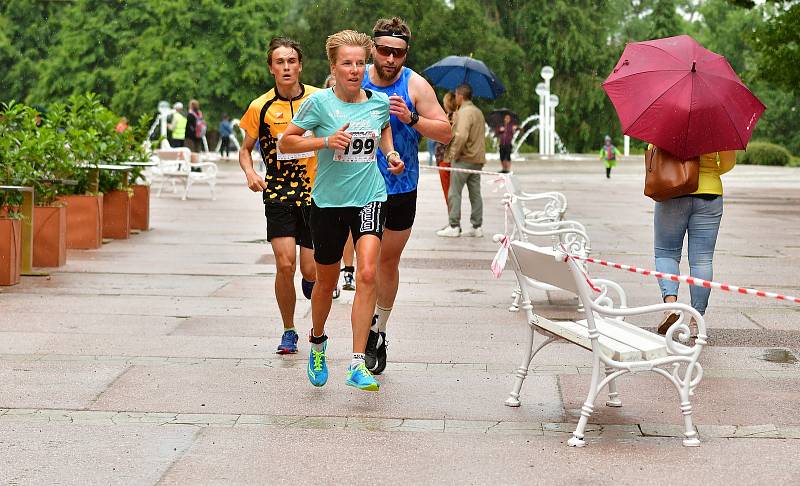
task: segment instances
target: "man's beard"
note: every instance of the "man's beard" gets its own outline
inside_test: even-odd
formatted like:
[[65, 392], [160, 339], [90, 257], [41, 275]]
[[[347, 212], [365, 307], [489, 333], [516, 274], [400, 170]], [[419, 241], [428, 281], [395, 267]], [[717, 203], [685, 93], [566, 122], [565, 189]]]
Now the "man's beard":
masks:
[[384, 81], [390, 81], [394, 79], [394, 78], [400, 70], [404, 64], [399, 64], [395, 66], [395, 71], [392, 75], [387, 74], [381, 65], [376, 62], [375, 61], [374, 65], [376, 69], [376, 72], [379, 78]]

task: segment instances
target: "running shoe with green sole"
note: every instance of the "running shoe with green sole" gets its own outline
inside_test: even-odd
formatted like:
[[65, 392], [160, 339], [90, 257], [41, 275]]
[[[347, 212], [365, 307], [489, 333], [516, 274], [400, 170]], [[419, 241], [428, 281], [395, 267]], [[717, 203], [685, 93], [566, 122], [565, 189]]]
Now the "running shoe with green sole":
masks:
[[375, 379], [363, 363], [361, 363], [355, 368], [348, 369], [348, 377], [346, 381], [347, 385], [366, 391], [379, 391], [380, 385]]

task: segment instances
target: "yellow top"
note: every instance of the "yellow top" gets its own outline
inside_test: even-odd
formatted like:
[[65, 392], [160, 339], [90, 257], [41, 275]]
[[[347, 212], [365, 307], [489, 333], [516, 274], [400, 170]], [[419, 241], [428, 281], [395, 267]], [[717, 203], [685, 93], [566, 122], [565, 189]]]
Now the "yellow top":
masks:
[[292, 99], [283, 98], [274, 88], [251, 102], [239, 125], [249, 136], [258, 140], [260, 151], [266, 167], [265, 179], [267, 186], [264, 192], [266, 200], [283, 204], [301, 206], [311, 204], [311, 191], [317, 168], [317, 155], [313, 152], [294, 154], [280, 154], [277, 148], [277, 143], [299, 108], [318, 88], [302, 84], [300, 95]]
[[698, 190], [691, 194], [708, 194], [723, 195], [723, 188], [720, 176], [733, 168], [736, 162], [735, 151], [726, 151], [722, 152], [716, 152], [700, 155]]
[[[723, 188], [720, 176], [726, 173], [732, 169], [736, 162], [736, 158], [735, 151], [724, 151], [705, 154], [700, 156], [699, 172], [698, 189], [691, 194], [706, 194], [723, 195]], [[652, 149], [653, 145], [649, 143], [648, 150]]]

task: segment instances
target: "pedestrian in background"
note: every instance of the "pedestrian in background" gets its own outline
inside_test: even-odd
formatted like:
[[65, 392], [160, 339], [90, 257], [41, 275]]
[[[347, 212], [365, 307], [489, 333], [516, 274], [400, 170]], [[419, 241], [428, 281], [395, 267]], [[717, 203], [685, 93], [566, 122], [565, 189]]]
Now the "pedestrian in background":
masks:
[[[454, 123], [457, 107], [455, 100], [455, 93], [448, 91], [443, 97], [443, 107], [451, 127]], [[437, 142], [435, 146], [435, 155], [436, 165], [440, 167], [448, 168], [452, 165], [444, 160], [445, 153], [448, 145]], [[448, 195], [450, 184], [451, 173], [446, 170], [439, 171], [440, 179], [446, 205], [448, 205]]]
[[513, 137], [519, 127], [513, 123], [512, 117], [510, 114], [506, 113], [503, 118], [503, 124], [497, 128], [496, 133], [499, 144], [499, 155], [501, 163], [501, 169], [500, 173], [509, 173], [511, 170], [511, 161], [512, 143]]
[[606, 135], [604, 139], [604, 145], [599, 151], [600, 159], [605, 162], [606, 176], [610, 180], [611, 169], [616, 165], [616, 160], [617, 156], [621, 155], [620, 151], [612, 144], [612, 140], [610, 136]]
[[[481, 111], [472, 102], [472, 88], [467, 84], [463, 84], [456, 88], [455, 97], [458, 109], [453, 128], [453, 137], [446, 151], [445, 159], [454, 169], [482, 170], [485, 163], [485, 119]], [[483, 237], [482, 225], [483, 207], [480, 174], [459, 172], [452, 172], [448, 196], [449, 216], [449, 226], [436, 232], [439, 237], [457, 237], [462, 236]], [[470, 221], [472, 226], [470, 230], [462, 232], [460, 228], [462, 191], [466, 184], [471, 207]]]
[[170, 147], [177, 148], [184, 147], [185, 141], [185, 137], [187, 126], [187, 118], [184, 116], [183, 111], [184, 106], [180, 101], [173, 104], [173, 113], [170, 115], [171, 119], [168, 124], [168, 128], [171, 132], [171, 138], [169, 138]]
[[219, 125], [220, 143], [220, 157], [228, 158], [230, 151], [230, 138], [233, 133], [233, 127], [230, 118], [227, 114], [222, 114], [222, 120]]

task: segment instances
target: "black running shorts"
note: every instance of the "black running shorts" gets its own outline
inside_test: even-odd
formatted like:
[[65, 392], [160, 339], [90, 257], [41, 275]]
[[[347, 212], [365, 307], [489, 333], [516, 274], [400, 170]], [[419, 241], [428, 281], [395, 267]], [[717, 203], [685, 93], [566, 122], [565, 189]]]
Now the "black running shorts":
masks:
[[292, 237], [296, 239], [296, 244], [309, 249], [313, 248], [311, 232], [309, 224], [310, 214], [310, 207], [306, 205], [302, 206], [272, 203], [265, 203], [265, 213], [267, 224], [267, 241], [271, 241], [273, 238], [286, 237]]
[[403, 193], [388, 195], [386, 206], [386, 217], [385, 228], [394, 231], [402, 231], [411, 228], [414, 222], [416, 213], [417, 193], [416, 188], [414, 191]]
[[363, 207], [341, 207], [321, 208], [315, 205], [312, 199], [311, 216], [311, 232], [314, 244], [316, 262], [325, 265], [337, 263], [341, 260], [348, 235], [352, 233], [354, 245], [362, 235], [374, 235], [382, 239], [385, 216], [385, 203], [374, 201]]

